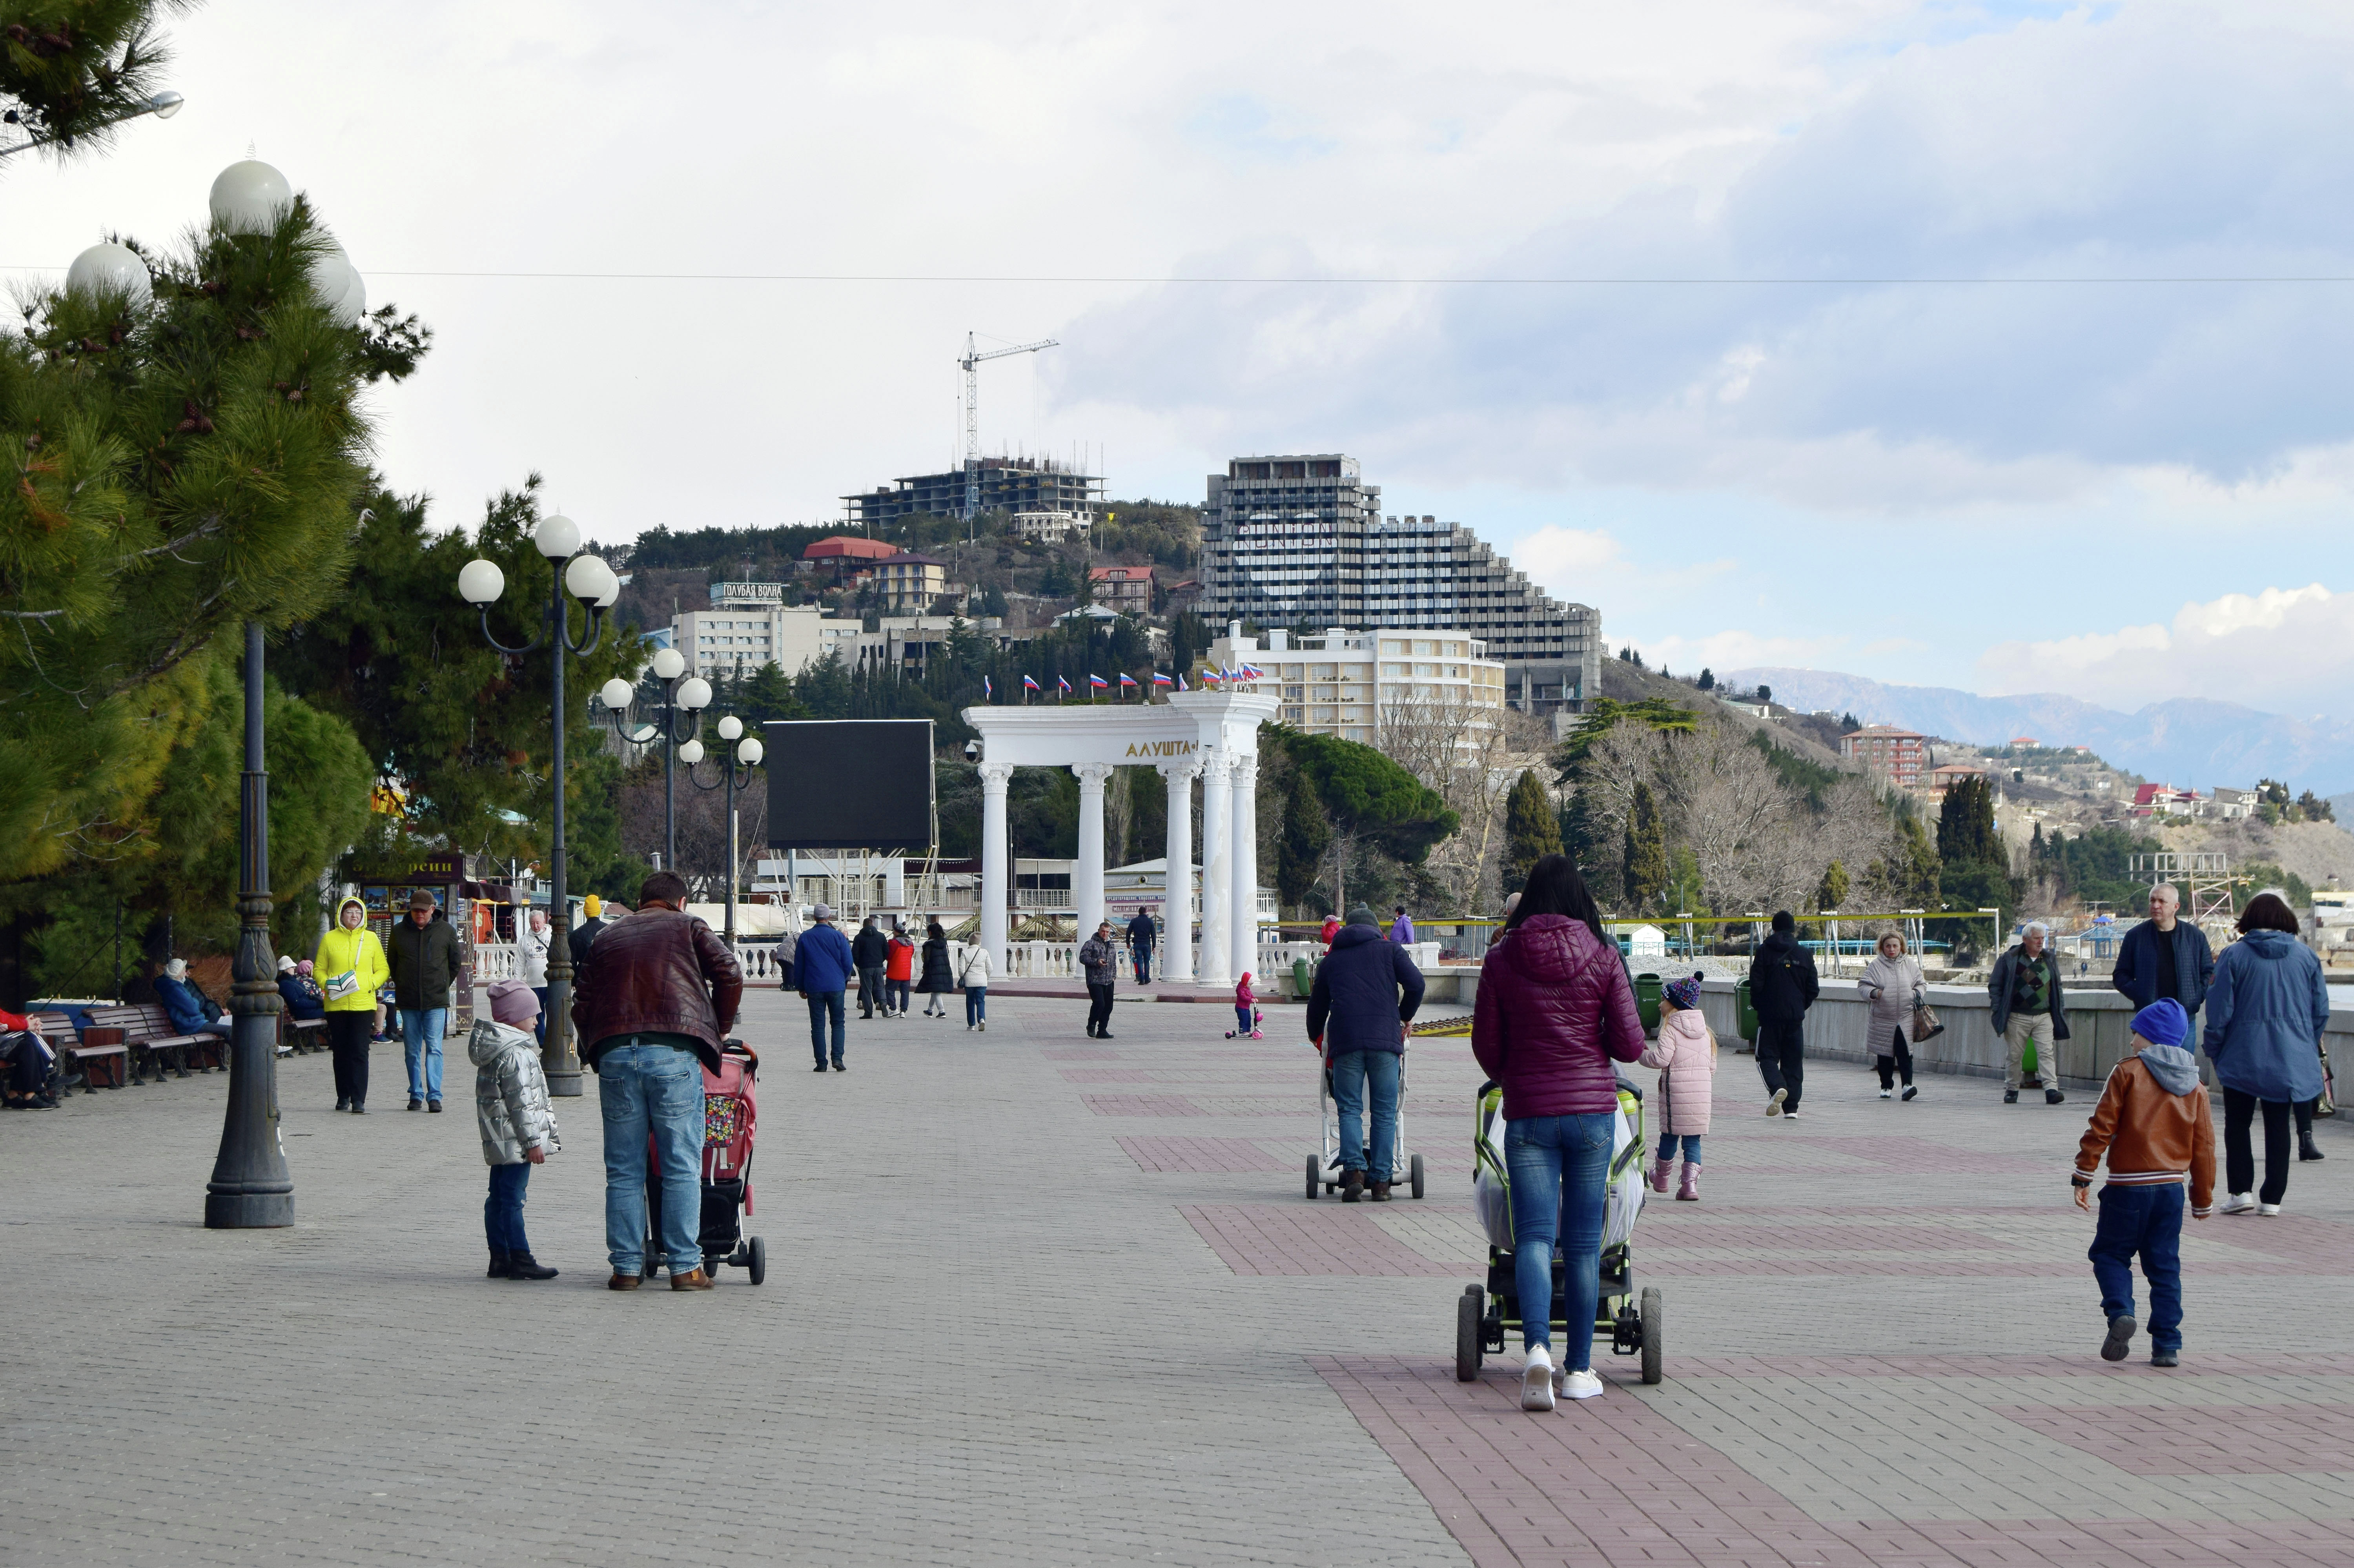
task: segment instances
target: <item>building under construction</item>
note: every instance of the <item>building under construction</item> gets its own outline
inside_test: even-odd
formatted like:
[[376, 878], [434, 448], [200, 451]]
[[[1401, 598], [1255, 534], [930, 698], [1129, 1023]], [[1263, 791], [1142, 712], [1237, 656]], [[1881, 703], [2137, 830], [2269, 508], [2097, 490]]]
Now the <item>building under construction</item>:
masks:
[[[1040, 514], [1069, 515], [1082, 527], [1092, 526], [1106, 493], [1103, 478], [1084, 474], [1050, 459], [1000, 457], [978, 460], [978, 511], [981, 513]], [[890, 487], [843, 496], [849, 524], [865, 527], [915, 514], [962, 517], [965, 510], [969, 474], [962, 469], [950, 471], [895, 479]]]

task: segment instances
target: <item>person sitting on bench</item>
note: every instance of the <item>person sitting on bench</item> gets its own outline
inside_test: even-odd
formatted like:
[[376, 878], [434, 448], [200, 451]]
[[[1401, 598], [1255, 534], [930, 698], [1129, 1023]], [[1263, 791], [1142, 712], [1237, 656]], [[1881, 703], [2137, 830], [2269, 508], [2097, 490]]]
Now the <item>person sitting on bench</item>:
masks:
[[226, 1040], [231, 1032], [228, 1019], [220, 1016], [217, 1006], [188, 980], [186, 960], [175, 958], [167, 962], [164, 974], [154, 982], [157, 999], [165, 1010], [174, 1029], [183, 1035], [211, 1034]]

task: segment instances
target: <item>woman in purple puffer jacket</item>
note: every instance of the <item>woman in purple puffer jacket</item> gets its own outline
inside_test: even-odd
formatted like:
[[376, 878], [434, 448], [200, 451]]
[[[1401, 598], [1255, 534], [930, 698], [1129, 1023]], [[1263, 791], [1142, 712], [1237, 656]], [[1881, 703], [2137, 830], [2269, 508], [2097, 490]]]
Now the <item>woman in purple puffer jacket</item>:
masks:
[[[1604, 1391], [1590, 1364], [1606, 1178], [1617, 1110], [1616, 1063], [1633, 1063], [1644, 1048], [1643, 1028], [1626, 969], [1615, 944], [1602, 935], [1598, 909], [1575, 867], [1565, 857], [1553, 853], [1536, 862], [1501, 937], [1484, 959], [1475, 1010], [1472, 1047], [1481, 1067], [1502, 1089], [1518, 1291], [1526, 1351], [1522, 1399], [1527, 1410], [1553, 1409], [1555, 1379], [1568, 1398], [1590, 1398]], [[1556, 1369], [1550, 1352], [1551, 1258], [1557, 1234], [1564, 1257], [1568, 1340]]]

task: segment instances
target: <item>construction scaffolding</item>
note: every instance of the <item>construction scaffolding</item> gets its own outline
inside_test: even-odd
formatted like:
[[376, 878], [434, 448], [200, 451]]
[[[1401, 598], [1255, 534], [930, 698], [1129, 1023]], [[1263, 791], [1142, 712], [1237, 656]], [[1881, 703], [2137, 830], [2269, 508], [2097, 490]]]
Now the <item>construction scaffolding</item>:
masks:
[[2127, 874], [2134, 881], [2153, 885], [2162, 883], [2172, 883], [2179, 897], [2180, 916], [2195, 925], [2229, 924], [2236, 914], [2227, 855], [2219, 852], [2159, 852], [2132, 854]]

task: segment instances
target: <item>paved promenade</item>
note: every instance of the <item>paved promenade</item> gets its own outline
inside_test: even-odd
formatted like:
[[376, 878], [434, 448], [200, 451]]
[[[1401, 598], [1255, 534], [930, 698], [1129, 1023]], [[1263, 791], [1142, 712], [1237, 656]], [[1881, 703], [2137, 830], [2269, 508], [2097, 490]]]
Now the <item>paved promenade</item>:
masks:
[[1122, 1004], [1107, 1044], [1082, 1039], [1083, 1002], [1000, 999], [987, 1036], [921, 1018], [852, 1024], [848, 1074], [811, 1075], [800, 1010], [769, 990], [752, 993], [745, 1032], [765, 1055], [755, 1216], [772, 1259], [764, 1287], [732, 1269], [708, 1295], [606, 1292], [596, 1097], [559, 1103], [566, 1150], [534, 1176], [527, 1221], [537, 1253], [565, 1273], [544, 1286], [485, 1281], [472, 1066], [452, 1059], [450, 1115], [404, 1114], [398, 1048], [378, 1048], [369, 1117], [336, 1117], [323, 1054], [281, 1064], [300, 1224], [289, 1232], [206, 1234], [199, 1223], [225, 1086], [218, 1076], [72, 1099], [63, 1111], [0, 1118], [0, 1307], [16, 1335], [0, 1385], [0, 1562], [15, 1563], [1099, 1563], [2354, 1564], [2354, 1138], [2322, 1123], [2327, 1162], [2296, 1169], [2285, 1215], [2187, 1226], [2187, 1350], [2177, 1372], [2098, 1361], [2101, 1322], [2064, 1171], [2090, 1101], [2003, 1107], [1992, 1085], [1931, 1076], [1915, 1104], [1881, 1103], [1867, 1072], [1818, 1064], [1798, 1124], [1766, 1121], [1748, 1058], [1724, 1055], [1702, 1205], [1654, 1202], [1637, 1230], [1637, 1275], [1666, 1290], [1668, 1383], [1642, 1389], [1632, 1361], [1600, 1357], [1607, 1393], [1544, 1416], [1516, 1409], [1516, 1353], [1469, 1386], [1452, 1380], [1453, 1302], [1484, 1259], [1469, 1198], [1469, 1041], [1422, 1041], [1411, 1056], [1407, 1131], [1430, 1167], [1430, 1196], [1382, 1206], [1303, 1202], [1300, 1168], [1315, 1139], [1312, 1065], [1292, 1008], [1267, 1006], [1268, 1040], [1225, 1042], [1225, 1009]]

